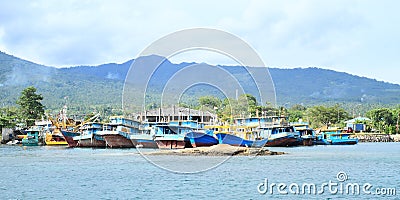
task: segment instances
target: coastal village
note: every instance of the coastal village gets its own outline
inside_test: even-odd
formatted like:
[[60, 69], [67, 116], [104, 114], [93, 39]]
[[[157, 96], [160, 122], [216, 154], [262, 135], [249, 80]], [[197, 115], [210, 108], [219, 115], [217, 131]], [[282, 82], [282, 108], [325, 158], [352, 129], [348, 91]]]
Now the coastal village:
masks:
[[[66, 105], [56, 117], [49, 117], [34, 121], [30, 126], [7, 128], [2, 128], [2, 144], [29, 146], [48, 145], [67, 146], [73, 148], [141, 148], [164, 149], [187, 149], [220, 145], [238, 147], [251, 149], [269, 147], [283, 147], [325, 145], [355, 145], [359, 142], [399, 142], [399, 135], [374, 132], [368, 134], [366, 124], [361, 122], [371, 120], [365, 117], [358, 117], [345, 122], [345, 127], [326, 126], [321, 128], [313, 129], [308, 122], [300, 120], [296, 122], [290, 122], [288, 117], [283, 114], [267, 115], [268, 114], [253, 116], [232, 118], [230, 122], [221, 120], [219, 116], [211, 111], [187, 108], [173, 105], [167, 108], [158, 108], [139, 113], [135, 113], [129, 116], [111, 116], [105, 120], [100, 118], [100, 114], [94, 114], [83, 120], [69, 118]], [[36, 103], [41, 102], [36, 99]]]

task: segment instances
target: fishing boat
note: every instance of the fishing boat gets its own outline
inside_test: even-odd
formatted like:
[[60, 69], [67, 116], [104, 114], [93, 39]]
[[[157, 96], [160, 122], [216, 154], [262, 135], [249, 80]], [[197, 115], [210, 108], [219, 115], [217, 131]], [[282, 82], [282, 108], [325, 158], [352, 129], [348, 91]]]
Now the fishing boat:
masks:
[[216, 135], [219, 144], [228, 144], [234, 146], [249, 147], [260, 148], [265, 146], [268, 141], [268, 138], [262, 138], [259, 133], [260, 132], [254, 129], [259, 126], [255, 125], [251, 126], [240, 126], [218, 125], [214, 125], [212, 126], [207, 126], [205, 127], [214, 131], [212, 132]]
[[106, 146], [112, 148], [133, 148], [134, 146], [130, 138], [130, 135], [139, 132], [139, 128], [140, 122], [136, 121], [120, 116], [111, 116], [110, 119], [110, 123], [104, 124], [103, 129], [103, 130], [97, 132], [96, 134], [102, 136], [106, 142]]
[[165, 125], [158, 125], [154, 126], [155, 138], [154, 140], [157, 144], [158, 148], [163, 149], [175, 149], [192, 148], [190, 140], [186, 136], [186, 134], [195, 130], [200, 130], [199, 124], [195, 121], [189, 120], [181, 120], [179, 121], [172, 121]]
[[26, 135], [22, 140], [22, 145], [25, 146], [38, 146], [40, 143], [39, 136], [40, 138], [42, 130], [38, 127], [34, 126], [27, 130], [25, 130], [26, 134]]
[[298, 131], [300, 135], [300, 140], [299, 144], [305, 146], [311, 146], [315, 143], [314, 142], [316, 139], [315, 131], [311, 128], [307, 127], [300, 127], [295, 130]]
[[318, 133], [316, 141], [315, 143], [319, 145], [353, 145], [358, 143], [358, 139], [356, 138], [351, 138], [352, 133], [348, 133], [338, 128], [331, 128], [329, 129], [321, 129], [319, 135]]
[[308, 146], [312, 146], [314, 143], [316, 139], [316, 135], [314, 130], [311, 128], [307, 122], [295, 122], [290, 124], [293, 126], [294, 126], [296, 131], [299, 132], [300, 137], [299, 144], [299, 145]]
[[134, 133], [130, 135], [130, 139], [133, 144], [136, 148], [158, 148], [158, 146], [156, 142], [154, 141], [155, 137], [155, 129], [153, 128], [154, 126], [163, 124], [165, 125], [168, 123], [164, 122], [143, 122], [139, 127], [139, 131], [138, 133]]
[[106, 146], [106, 142], [102, 136], [97, 134], [97, 132], [102, 130], [103, 128], [103, 123], [95, 122], [89, 122], [84, 124], [83, 125], [83, 126], [79, 128], [80, 135], [73, 137], [73, 140], [77, 142], [76, 148], [77, 147], [96, 147], [105, 148]]
[[[76, 147], [78, 142], [73, 139], [75, 137], [80, 135], [80, 132], [78, 132], [79, 123], [73, 119], [67, 117], [67, 106], [65, 105], [59, 112], [59, 113], [56, 119], [51, 118], [53, 117], [48, 117], [51, 122], [54, 127], [55, 125], [55, 130], [57, 134], [55, 135], [56, 137], [46, 141], [47, 143], [52, 144], [61, 144], [64, 142], [57, 136], [61, 134], [65, 141], [68, 145], [68, 147]], [[99, 115], [96, 115], [90, 119], [89, 120], [96, 118]], [[55, 139], [55, 142], [51, 141]], [[54, 137], [54, 135], [51, 136]]]
[[48, 132], [46, 133], [45, 142], [46, 145], [68, 145], [67, 141], [66, 140], [59, 129], [55, 128], [52, 132]]
[[73, 139], [73, 138], [78, 136], [81, 134], [78, 132], [76, 132], [72, 130], [61, 130], [61, 132], [66, 141], [68, 145], [68, 147], [77, 147], [78, 143], [79, 142]]
[[260, 133], [262, 137], [268, 138], [268, 141], [266, 145], [268, 147], [282, 147], [297, 146], [301, 140], [299, 132], [295, 131], [295, 127], [288, 125], [272, 125], [274, 126], [260, 127]]
[[212, 146], [218, 144], [218, 141], [216, 137], [214, 136], [213, 131], [207, 130], [204, 132], [196, 131], [192, 131], [186, 134], [186, 136], [190, 141], [191, 145], [194, 147], [205, 147]]
[[289, 117], [283, 116], [264, 116], [262, 117], [255, 117], [239, 118], [235, 118], [234, 121], [234, 125], [241, 126], [259, 127], [263, 127], [276, 125], [280, 125], [287, 124], [288, 118]]

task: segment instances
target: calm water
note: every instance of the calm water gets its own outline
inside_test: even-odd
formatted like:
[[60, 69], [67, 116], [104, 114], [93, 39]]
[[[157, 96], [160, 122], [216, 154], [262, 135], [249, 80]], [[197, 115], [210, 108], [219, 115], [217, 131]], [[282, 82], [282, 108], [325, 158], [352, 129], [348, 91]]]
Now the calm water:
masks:
[[[233, 157], [215, 168], [200, 173], [190, 174], [175, 173], [165, 170], [154, 165], [144, 158], [134, 149], [123, 150], [105, 149], [72, 149], [60, 147], [42, 147], [0, 146], [0, 199], [151, 199], [288, 199], [400, 199], [400, 143], [366, 143], [353, 146], [324, 146], [285, 148], [271, 148], [272, 150], [289, 152], [287, 155], [279, 156], [251, 157]], [[383, 196], [373, 195], [329, 194], [328, 189], [321, 195], [289, 195], [278, 194], [277, 190], [272, 194], [268, 192], [263, 195], [258, 192], [257, 187], [267, 178], [269, 184], [274, 183], [294, 184], [313, 183], [317, 185], [330, 181], [339, 183], [337, 177], [338, 172], [346, 172], [348, 179], [342, 183], [372, 184], [374, 188], [369, 191], [375, 192], [375, 188], [396, 188], [397, 196], [390, 195]], [[175, 166], [183, 171], [196, 167], [200, 169], [198, 159], [207, 168], [211, 165], [215, 165], [216, 160], [222, 160], [226, 158], [167, 156], [154, 156], [150, 159], [161, 165], [170, 166]]]

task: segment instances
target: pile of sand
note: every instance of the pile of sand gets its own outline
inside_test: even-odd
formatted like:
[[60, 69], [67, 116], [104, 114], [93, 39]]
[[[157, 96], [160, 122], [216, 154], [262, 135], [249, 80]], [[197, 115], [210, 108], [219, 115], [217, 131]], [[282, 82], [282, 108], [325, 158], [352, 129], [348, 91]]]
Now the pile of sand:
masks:
[[237, 147], [225, 144], [219, 144], [209, 147], [205, 147], [191, 148], [175, 150], [162, 150], [154, 152], [148, 152], [143, 154], [150, 155], [186, 155], [190, 156], [194, 155], [194, 156], [198, 155], [207, 156], [228, 156], [239, 155], [254, 156], [277, 155], [281, 155], [285, 153], [283, 152], [273, 152], [263, 148], [257, 148]]

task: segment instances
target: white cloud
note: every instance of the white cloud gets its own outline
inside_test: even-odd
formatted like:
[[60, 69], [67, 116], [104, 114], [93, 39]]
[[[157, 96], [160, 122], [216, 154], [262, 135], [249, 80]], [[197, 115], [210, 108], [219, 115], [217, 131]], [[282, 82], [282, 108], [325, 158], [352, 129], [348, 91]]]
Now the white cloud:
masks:
[[211, 1], [191, 2], [180, 0], [165, 2], [151, 0], [129, 1], [67, 1], [0, 1], [0, 47], [2, 51], [39, 63], [56, 66], [65, 66], [85, 64], [98, 64], [108, 62], [123, 62], [134, 57], [150, 43], [167, 34], [180, 29], [196, 27], [210, 27], [228, 31], [248, 41], [260, 54], [269, 66], [325, 66], [334, 69], [399, 83], [400, 79], [395, 76], [394, 70], [399, 73], [397, 55], [400, 50], [400, 28], [397, 24], [400, 19], [397, 9], [400, 3], [396, 1], [374, 1], [346, 0], [327, 1], [311, 0], [285, 1], [278, 0], [234, 1]]

